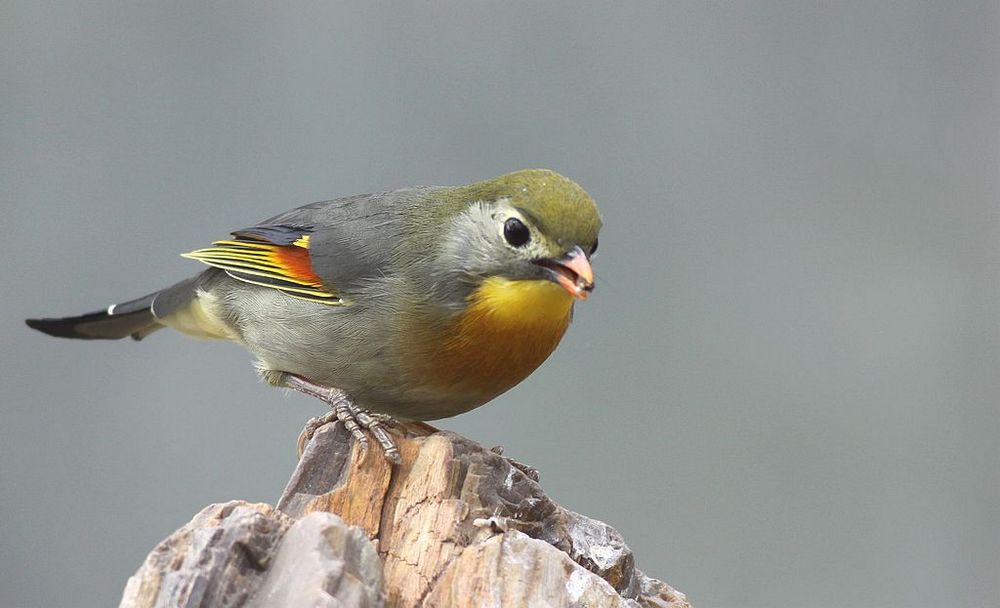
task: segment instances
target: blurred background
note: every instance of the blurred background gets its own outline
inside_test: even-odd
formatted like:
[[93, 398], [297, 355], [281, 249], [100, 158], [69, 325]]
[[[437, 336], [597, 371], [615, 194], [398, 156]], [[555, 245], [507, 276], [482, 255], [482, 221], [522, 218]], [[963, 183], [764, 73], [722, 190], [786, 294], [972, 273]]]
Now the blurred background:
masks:
[[834, 3], [576, 2], [135, 3], [17, 0], [0, 3], [0, 202], [3, 211], [0, 427], [0, 606], [104, 606], [116, 604], [126, 580], [156, 543], [209, 503], [234, 499], [274, 502], [295, 464], [294, 442], [304, 420], [323, 411], [320, 403], [262, 386], [241, 348], [162, 332], [141, 343], [60, 341], [27, 330], [22, 318], [82, 313], [150, 292], [202, 269], [177, 256], [283, 210], [317, 200], [419, 184], [462, 184], [523, 167], [549, 167], [578, 180], [600, 204], [605, 219], [595, 296], [577, 308], [574, 326], [554, 356], [526, 382], [486, 407], [439, 424], [487, 445], [505, 444], [509, 456], [541, 468], [543, 486], [558, 502], [620, 528], [644, 571], [685, 591], [695, 607], [1000, 606], [1000, 105], [1000, 6], [995, 2]]

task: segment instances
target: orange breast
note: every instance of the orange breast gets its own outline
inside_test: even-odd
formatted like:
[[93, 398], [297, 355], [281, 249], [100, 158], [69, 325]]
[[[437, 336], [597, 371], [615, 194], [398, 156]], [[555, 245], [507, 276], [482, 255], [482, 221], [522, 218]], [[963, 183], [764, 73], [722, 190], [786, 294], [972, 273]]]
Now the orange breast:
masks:
[[507, 390], [525, 378], [547, 358], [558, 344], [570, 321], [573, 299], [565, 290], [551, 282], [542, 280], [516, 281], [494, 278], [486, 281], [470, 298], [468, 308], [455, 319], [442, 344], [439, 340], [438, 349], [424, 360], [420, 382], [437, 390], [467, 394], [481, 403]]

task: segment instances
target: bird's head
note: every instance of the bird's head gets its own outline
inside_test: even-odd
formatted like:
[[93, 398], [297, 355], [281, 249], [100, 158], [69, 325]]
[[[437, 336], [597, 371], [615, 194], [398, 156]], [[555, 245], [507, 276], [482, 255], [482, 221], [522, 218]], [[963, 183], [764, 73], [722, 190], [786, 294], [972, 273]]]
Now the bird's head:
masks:
[[453, 210], [441, 251], [443, 265], [456, 271], [474, 287], [489, 281], [527, 285], [569, 299], [586, 299], [595, 286], [591, 257], [597, 249], [601, 220], [596, 204], [578, 184], [560, 174], [547, 170], [523, 170], [451, 190], [447, 196]]

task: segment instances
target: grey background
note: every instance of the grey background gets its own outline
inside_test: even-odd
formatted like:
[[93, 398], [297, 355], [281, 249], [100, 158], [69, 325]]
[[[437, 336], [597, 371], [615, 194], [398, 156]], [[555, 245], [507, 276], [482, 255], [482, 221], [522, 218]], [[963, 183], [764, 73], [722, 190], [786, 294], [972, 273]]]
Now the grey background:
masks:
[[596, 266], [600, 284], [556, 354], [526, 382], [492, 404], [441, 424], [541, 468], [544, 486], [559, 502], [621, 528], [645, 571], [673, 583], [698, 606], [1000, 606], [1000, 282], [1000, 156], [997, 2], [827, 3], [279, 3], [62, 3], [24, 0], [0, 3], [0, 184], [3, 209], [0, 446], [0, 606], [96, 606], [116, 603], [126, 579], [154, 544], [213, 500], [275, 500], [293, 466], [295, 436], [320, 404], [258, 385], [245, 352], [164, 332], [140, 343], [58, 341], [27, 330], [23, 317], [84, 312], [149, 292], [200, 269], [177, 255], [292, 206], [332, 197], [418, 184], [460, 184], [523, 167], [552, 167], [578, 180], [600, 203], [606, 222]]

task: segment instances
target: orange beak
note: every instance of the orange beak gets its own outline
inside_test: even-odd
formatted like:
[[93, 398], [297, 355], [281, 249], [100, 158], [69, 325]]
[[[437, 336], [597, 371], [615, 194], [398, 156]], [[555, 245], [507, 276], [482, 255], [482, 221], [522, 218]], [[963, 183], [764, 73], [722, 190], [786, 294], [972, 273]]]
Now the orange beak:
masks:
[[535, 263], [545, 268], [548, 272], [548, 278], [562, 287], [572, 296], [584, 301], [595, 287], [592, 267], [584, 251], [577, 245], [565, 255], [556, 259], [539, 259]]

